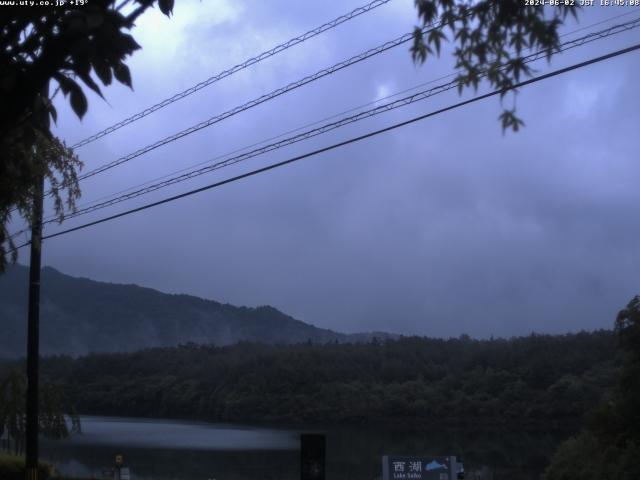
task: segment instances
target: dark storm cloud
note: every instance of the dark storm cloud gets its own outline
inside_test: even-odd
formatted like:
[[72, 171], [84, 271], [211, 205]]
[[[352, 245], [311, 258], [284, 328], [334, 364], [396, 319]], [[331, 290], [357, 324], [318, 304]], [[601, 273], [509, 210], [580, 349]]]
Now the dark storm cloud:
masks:
[[[640, 143], [637, 82], [640, 66], [637, 53], [522, 89], [516, 100], [527, 126], [521, 133], [502, 135], [498, 122], [499, 100], [490, 100], [291, 166], [168, 205], [46, 242], [44, 262], [70, 274], [124, 283], [136, 283], [173, 292], [184, 292], [242, 305], [271, 304], [305, 321], [344, 331], [380, 330], [431, 335], [507, 335], [610, 327], [616, 311], [640, 290], [638, 272], [640, 226], [637, 151]], [[132, 60], [136, 92], [113, 86], [108, 92], [109, 105], [93, 97], [88, 118], [78, 123], [61, 102], [60, 134], [71, 143], [231, 65], [353, 8], [362, 2], [282, 2], [196, 2], [177, 5], [175, 19], [152, 16], [140, 21], [139, 39], [145, 49]], [[450, 57], [416, 68], [405, 46], [235, 117], [86, 182], [84, 202], [207, 159], [450, 72]], [[79, 151], [89, 169], [410, 30], [416, 20], [411, 1], [393, 0], [390, 4], [222, 82]], [[200, 179], [140, 199], [135, 205], [204, 184], [458, 101], [457, 93], [451, 93]], [[559, 57], [551, 67], [563, 66], [633, 43], [633, 32]], [[581, 27], [621, 12], [597, 8], [584, 11]], [[542, 62], [535, 65], [541, 72], [549, 67]]]

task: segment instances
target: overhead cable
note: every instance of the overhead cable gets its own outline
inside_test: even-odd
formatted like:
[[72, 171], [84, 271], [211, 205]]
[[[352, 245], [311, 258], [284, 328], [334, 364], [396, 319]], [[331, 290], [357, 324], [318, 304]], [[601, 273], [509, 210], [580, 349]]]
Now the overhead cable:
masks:
[[[579, 63], [519, 82], [507, 88], [497, 89], [490, 92], [398, 123], [340, 142], [279, 162], [239, 175], [170, 197], [119, 213], [74, 227], [43, 236], [43, 240], [53, 238], [103, 223], [164, 204], [168, 203], [212, 189], [247, 178], [308, 158], [400, 128], [431, 117], [513, 90], [581, 68], [632, 52], [640, 49], [640, 43], [635, 45], [625, 48]], [[27, 242], [10, 250], [8, 254], [31, 243]]]
[[368, 4], [357, 8], [301, 35], [293, 38], [228, 69], [224, 70], [193, 86], [114, 124], [82, 140], [71, 146], [72, 149], [80, 148], [121, 128], [137, 121], [208, 86], [286, 50], [361, 15], [389, 2], [391, 0], [374, 0]]
[[[374, 108], [351, 115], [264, 146], [232, 157], [225, 160], [190, 171], [152, 184], [145, 187], [78, 210], [67, 215], [64, 219], [70, 219], [126, 201], [147, 194], [165, 187], [186, 181], [202, 175], [296, 143], [371, 117], [424, 100], [433, 96], [443, 93], [459, 86], [459, 80], [454, 80], [447, 83], [430, 88], [378, 106]], [[635, 20], [619, 25], [614, 26], [602, 31], [589, 34], [561, 45], [559, 53], [599, 40], [603, 39], [620, 32], [640, 27], [640, 17]], [[524, 63], [530, 63], [545, 57], [546, 51], [542, 50], [524, 57]], [[46, 219], [45, 224], [57, 222], [55, 218]], [[480, 78], [485, 77], [487, 73], [483, 73]]]

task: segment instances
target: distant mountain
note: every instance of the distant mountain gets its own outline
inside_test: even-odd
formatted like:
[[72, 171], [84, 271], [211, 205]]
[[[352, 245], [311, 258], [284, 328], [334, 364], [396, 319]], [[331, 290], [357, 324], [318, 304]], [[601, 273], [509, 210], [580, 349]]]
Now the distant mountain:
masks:
[[[381, 333], [344, 334], [330, 330], [318, 328], [293, 318], [268, 305], [255, 308], [238, 307], [192, 296], [168, 294], [135, 285], [113, 284], [68, 276], [50, 267], [42, 269], [40, 340], [42, 354], [65, 354], [78, 355], [96, 352], [124, 352], [159, 346], [174, 346], [191, 342], [200, 344], [227, 345], [243, 341], [277, 344], [301, 343], [310, 340], [315, 343], [370, 341], [373, 337], [386, 338], [392, 335]], [[0, 357], [18, 357], [25, 355], [28, 288], [28, 267], [16, 265], [0, 276]]]

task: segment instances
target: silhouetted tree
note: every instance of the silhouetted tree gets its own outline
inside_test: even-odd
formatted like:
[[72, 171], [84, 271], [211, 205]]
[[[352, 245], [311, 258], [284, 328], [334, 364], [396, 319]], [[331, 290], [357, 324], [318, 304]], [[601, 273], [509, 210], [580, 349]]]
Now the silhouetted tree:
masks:
[[615, 322], [615, 330], [622, 359], [622, 367], [618, 382], [612, 393], [594, 413], [586, 429], [579, 435], [561, 445], [545, 475], [546, 480], [587, 480], [612, 479], [631, 480], [640, 478], [640, 414], [638, 410], [640, 403], [640, 297], [636, 296], [619, 313]]
[[[440, 55], [442, 41], [448, 41], [448, 31], [454, 44], [455, 68], [460, 70], [457, 79], [460, 83], [459, 92], [471, 85], [475, 90], [484, 77], [494, 89], [508, 89], [520, 81], [522, 76], [531, 76], [531, 70], [524, 61], [524, 53], [530, 50], [546, 52], [548, 59], [559, 49], [559, 30], [569, 14], [577, 19], [578, 2], [561, 2], [552, 8], [544, 8], [536, 6], [527, 6], [523, 0], [414, 0], [423, 27], [438, 21], [445, 26], [440, 29], [432, 29], [425, 35], [422, 27], [415, 27], [414, 41], [411, 51], [415, 61], [423, 63], [433, 54]], [[505, 108], [500, 116], [503, 130], [510, 129], [517, 131], [524, 122], [515, 115], [515, 105], [510, 109]]]
[[[12, 370], [4, 379], [0, 380], [0, 438], [6, 431], [9, 443], [13, 442], [13, 452], [20, 455], [23, 451], [24, 446], [26, 423], [25, 411], [26, 399], [26, 378], [17, 370]], [[81, 429], [80, 421], [78, 416], [72, 408], [67, 409], [64, 400], [63, 393], [60, 387], [49, 383], [44, 385], [40, 392], [39, 432], [46, 437], [55, 439], [66, 438], [72, 433], [79, 433]], [[68, 421], [72, 425], [69, 429]], [[65, 413], [65, 409], [70, 411]]]
[[[71, 151], [51, 135], [48, 121], [43, 121], [43, 117], [50, 116], [55, 122], [57, 115], [48, 93], [49, 82], [53, 81], [64, 95], [68, 97], [73, 110], [81, 119], [88, 109], [87, 99], [78, 80], [85, 86], [102, 96], [101, 89], [91, 76], [92, 70], [103, 85], [108, 86], [114, 80], [132, 87], [131, 75], [125, 62], [128, 56], [140, 47], [128, 32], [134, 27], [135, 21], [144, 11], [155, 4], [155, 0], [99, 0], [56, 7], [22, 6], [0, 8], [0, 125], [0, 271], [4, 270], [7, 260], [7, 247], [12, 247], [6, 227], [14, 209], [29, 219], [35, 179], [42, 175], [49, 181], [55, 203], [56, 213], [62, 220], [64, 203], [71, 208], [79, 194], [76, 172], [80, 164]], [[163, 13], [169, 16], [173, 8], [173, 0], [158, 0], [158, 4]], [[34, 156], [35, 147], [42, 153]]]

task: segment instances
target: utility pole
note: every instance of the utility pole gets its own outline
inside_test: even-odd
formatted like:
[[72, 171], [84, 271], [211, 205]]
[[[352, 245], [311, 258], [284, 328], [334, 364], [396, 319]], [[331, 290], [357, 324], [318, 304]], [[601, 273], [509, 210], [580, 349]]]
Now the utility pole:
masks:
[[43, 175], [39, 175], [34, 193], [32, 217], [30, 255], [29, 297], [28, 314], [27, 361], [27, 394], [26, 417], [26, 480], [38, 480], [38, 395], [39, 361], [39, 318], [42, 224], [44, 181]]
[[[44, 168], [38, 174], [34, 189], [31, 225], [30, 262], [28, 318], [27, 353], [27, 388], [26, 411], [26, 443], [25, 480], [38, 480], [38, 436], [39, 432], [38, 409], [39, 374], [39, 320], [42, 226], [44, 191]], [[48, 112], [44, 107], [44, 102], [48, 97], [48, 83], [42, 93], [41, 112], [38, 112], [41, 126], [48, 129]], [[37, 156], [42, 154], [36, 147], [34, 151], [37, 160]]]

